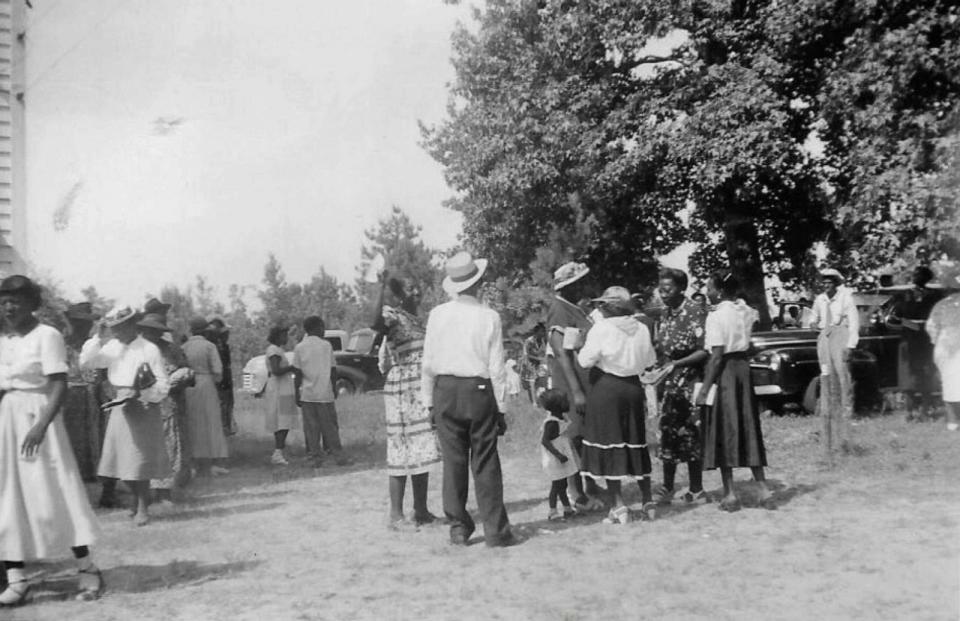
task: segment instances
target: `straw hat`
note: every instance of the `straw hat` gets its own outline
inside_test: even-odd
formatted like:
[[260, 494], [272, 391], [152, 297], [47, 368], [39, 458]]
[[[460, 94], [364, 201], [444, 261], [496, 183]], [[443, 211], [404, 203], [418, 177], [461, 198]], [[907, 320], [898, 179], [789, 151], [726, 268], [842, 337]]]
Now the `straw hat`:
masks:
[[448, 259], [445, 265], [446, 276], [442, 284], [443, 289], [450, 294], [456, 294], [468, 289], [480, 280], [488, 266], [488, 261], [484, 259], [474, 259], [469, 252], [461, 251]]
[[139, 318], [138, 313], [128, 306], [115, 309], [109, 313], [105, 319], [105, 322], [108, 327], [115, 327], [128, 322], [133, 321]]
[[835, 269], [831, 268], [827, 268], [820, 270], [819, 274], [823, 278], [830, 278], [834, 279], [838, 283], [842, 283], [844, 280], [842, 273]]
[[580, 279], [589, 273], [589, 268], [585, 263], [569, 262], [560, 266], [554, 273], [554, 290], [558, 291], [570, 284]]

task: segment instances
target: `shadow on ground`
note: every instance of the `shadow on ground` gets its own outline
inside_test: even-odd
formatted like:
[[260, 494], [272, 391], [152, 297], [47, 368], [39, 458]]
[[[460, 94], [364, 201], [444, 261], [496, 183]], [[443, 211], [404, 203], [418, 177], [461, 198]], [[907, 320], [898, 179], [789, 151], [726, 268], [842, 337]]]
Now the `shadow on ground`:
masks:
[[[251, 570], [263, 561], [244, 561], [206, 564], [190, 561], [174, 561], [164, 565], [123, 565], [104, 570], [103, 575], [105, 587], [105, 594], [116, 593], [141, 593], [195, 585], [229, 577], [234, 574]], [[38, 602], [68, 600], [73, 599], [77, 592], [77, 575], [75, 571], [63, 570], [57, 573], [45, 575], [41, 581], [34, 582], [32, 590], [32, 602]]]

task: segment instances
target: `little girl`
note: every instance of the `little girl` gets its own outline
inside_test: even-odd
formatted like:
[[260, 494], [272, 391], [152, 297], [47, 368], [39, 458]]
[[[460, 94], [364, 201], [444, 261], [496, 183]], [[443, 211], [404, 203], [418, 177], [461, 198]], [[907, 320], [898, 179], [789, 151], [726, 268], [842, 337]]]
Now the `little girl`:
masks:
[[[564, 433], [569, 423], [564, 420], [564, 414], [569, 408], [569, 402], [565, 393], [553, 389], [549, 389], [540, 394], [539, 403], [548, 413], [542, 424], [542, 434], [540, 450], [543, 470], [552, 481], [549, 497], [549, 507], [548, 520], [564, 519], [574, 515], [566, 490], [568, 477], [579, 474], [579, 459], [568, 437]], [[564, 510], [562, 516], [557, 510], [557, 499], [563, 504]]]

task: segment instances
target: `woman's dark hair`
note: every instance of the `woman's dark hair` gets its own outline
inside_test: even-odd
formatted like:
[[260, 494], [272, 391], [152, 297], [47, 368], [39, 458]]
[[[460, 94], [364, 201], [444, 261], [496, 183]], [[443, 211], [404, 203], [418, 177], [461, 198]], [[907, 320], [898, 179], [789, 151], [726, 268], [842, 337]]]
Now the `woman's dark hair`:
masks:
[[399, 278], [391, 277], [388, 281], [388, 286], [391, 291], [400, 301], [401, 308], [408, 313], [415, 314], [419, 301], [416, 291], [407, 292], [403, 282]]
[[740, 291], [740, 282], [731, 272], [721, 270], [713, 273], [711, 278], [724, 299], [735, 299]]
[[553, 389], [547, 389], [539, 395], [538, 402], [541, 407], [551, 413], [562, 412], [568, 411], [570, 407], [568, 398], [565, 392]]
[[24, 296], [24, 297], [32, 307], [32, 310], [37, 310], [42, 304], [42, 299], [41, 288], [26, 276], [20, 275], [12, 275], [0, 281], [0, 295], [8, 295], [19, 294]]
[[270, 343], [277, 346], [282, 346], [286, 343], [280, 339], [281, 335], [285, 334], [289, 332], [289, 327], [282, 325], [274, 325], [269, 331], [267, 340]]
[[304, 320], [302, 325], [305, 332], [309, 333], [318, 332], [322, 333], [325, 329], [325, 323], [321, 317], [315, 315], [311, 315]]
[[688, 287], [689, 281], [687, 274], [683, 270], [665, 267], [660, 269], [658, 277], [660, 280], [669, 279], [680, 289], [681, 293], [685, 292]]

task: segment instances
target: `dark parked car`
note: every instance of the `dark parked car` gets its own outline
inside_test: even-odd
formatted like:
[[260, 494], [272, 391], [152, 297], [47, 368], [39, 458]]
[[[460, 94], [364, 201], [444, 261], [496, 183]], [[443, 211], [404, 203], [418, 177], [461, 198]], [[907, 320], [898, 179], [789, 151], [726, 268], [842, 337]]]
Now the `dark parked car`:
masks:
[[378, 352], [383, 336], [369, 328], [357, 329], [352, 333], [346, 347], [341, 351], [335, 351], [335, 358], [336, 368], [334, 378], [334, 388], [337, 396], [383, 389], [385, 378], [379, 369], [378, 358]]
[[[785, 316], [799, 317], [799, 326], [754, 333], [752, 343], [755, 353], [751, 361], [752, 376], [756, 393], [771, 410], [780, 411], [786, 404], [798, 404], [808, 413], [814, 413], [819, 392], [819, 363], [817, 353], [817, 331], [809, 328], [809, 304], [796, 302], [780, 303], [779, 326]], [[855, 293], [854, 297], [860, 314], [860, 342], [851, 357], [851, 370], [855, 384], [855, 408], [878, 404], [881, 390], [897, 388], [900, 342], [899, 332], [886, 326], [893, 300], [892, 291], [882, 290], [875, 293]], [[789, 306], [799, 307], [800, 312], [788, 313]]]

